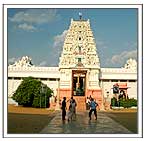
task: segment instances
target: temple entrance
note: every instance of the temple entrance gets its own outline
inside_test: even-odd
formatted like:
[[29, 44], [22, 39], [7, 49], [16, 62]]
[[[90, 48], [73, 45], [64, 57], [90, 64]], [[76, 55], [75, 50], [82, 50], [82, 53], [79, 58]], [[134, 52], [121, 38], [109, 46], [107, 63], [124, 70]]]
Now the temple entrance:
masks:
[[72, 95], [75, 96], [85, 96], [86, 81], [86, 71], [73, 70], [72, 75]]

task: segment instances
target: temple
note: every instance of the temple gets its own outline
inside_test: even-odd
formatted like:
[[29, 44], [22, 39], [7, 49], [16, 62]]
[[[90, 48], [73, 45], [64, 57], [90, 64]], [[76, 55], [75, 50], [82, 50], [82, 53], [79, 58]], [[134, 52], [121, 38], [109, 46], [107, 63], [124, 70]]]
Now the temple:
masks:
[[[31, 64], [31, 58], [27, 56], [23, 57], [18, 61], [13, 64], [8, 66], [8, 93], [9, 103], [13, 102], [11, 98], [13, 94], [21, 82], [23, 77], [31, 76], [40, 80], [54, 91], [54, 94], [51, 100], [52, 105], [57, 105], [60, 100], [66, 96], [68, 100], [72, 95], [76, 99], [79, 110], [85, 110], [86, 106], [85, 105], [86, 98], [90, 96], [92, 97], [99, 103], [100, 109], [109, 109], [110, 105], [108, 102], [114, 96], [113, 91], [113, 87], [116, 83], [119, 87], [119, 93], [124, 93], [126, 98], [128, 97], [137, 99], [137, 65], [136, 60], [130, 58], [122, 68], [100, 68], [100, 62], [99, 55], [98, 55], [94, 36], [92, 30], [90, 26], [90, 20], [83, 20], [81, 15], [79, 20], [75, 20], [71, 19], [71, 22], [65, 39], [61, 56], [59, 59], [59, 67], [38, 67]], [[55, 104], [54, 99], [56, 96], [58, 100]]]

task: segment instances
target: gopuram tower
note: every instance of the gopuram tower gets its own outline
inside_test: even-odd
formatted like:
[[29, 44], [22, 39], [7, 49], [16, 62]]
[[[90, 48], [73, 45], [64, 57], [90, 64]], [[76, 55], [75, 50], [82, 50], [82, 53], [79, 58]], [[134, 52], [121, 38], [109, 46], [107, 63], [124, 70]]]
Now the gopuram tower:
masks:
[[[99, 58], [97, 54], [97, 52], [95, 40], [90, 26], [90, 23], [89, 18], [87, 21], [82, 19], [82, 15], [78, 15], [80, 16], [79, 20], [75, 20], [71, 19], [71, 23], [67, 32], [63, 47], [63, 51], [62, 51], [59, 64], [60, 78], [59, 94], [61, 100], [64, 96], [68, 98], [67, 99], [71, 97], [72, 96], [76, 99], [79, 106], [83, 104], [84, 105], [86, 97], [92, 96], [99, 104], [101, 107], [102, 101], [102, 94], [99, 82], [100, 66]], [[81, 107], [77, 107], [80, 108], [81, 110]]]

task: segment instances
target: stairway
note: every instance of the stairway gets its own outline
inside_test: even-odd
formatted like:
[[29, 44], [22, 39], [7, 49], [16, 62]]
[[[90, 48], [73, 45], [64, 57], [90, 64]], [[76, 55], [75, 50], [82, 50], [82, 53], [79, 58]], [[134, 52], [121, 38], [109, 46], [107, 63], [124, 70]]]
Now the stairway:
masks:
[[86, 101], [85, 96], [73, 96], [73, 97], [76, 101], [77, 105], [76, 110], [79, 111], [85, 111], [86, 109]]

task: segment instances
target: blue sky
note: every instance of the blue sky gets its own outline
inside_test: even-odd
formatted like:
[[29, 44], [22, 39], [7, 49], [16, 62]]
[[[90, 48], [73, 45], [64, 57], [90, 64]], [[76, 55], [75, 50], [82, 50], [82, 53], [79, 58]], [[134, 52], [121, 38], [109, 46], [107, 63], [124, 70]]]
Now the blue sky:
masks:
[[34, 65], [39, 66], [58, 66], [59, 60], [61, 53], [65, 36], [67, 31], [69, 27], [71, 18], [75, 19], [75, 20], [79, 19], [78, 13], [82, 11], [83, 19], [90, 19], [91, 26], [96, 42], [98, 55], [100, 60], [101, 67], [122, 67], [125, 63], [128, 58], [133, 58], [137, 59], [137, 9], [83, 9], [41, 9], [32, 9], [24, 8], [26, 9], [18, 8], [9, 8], [8, 11], [8, 64], [12, 63], [17, 60], [23, 56], [30, 56]]

